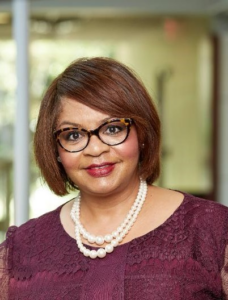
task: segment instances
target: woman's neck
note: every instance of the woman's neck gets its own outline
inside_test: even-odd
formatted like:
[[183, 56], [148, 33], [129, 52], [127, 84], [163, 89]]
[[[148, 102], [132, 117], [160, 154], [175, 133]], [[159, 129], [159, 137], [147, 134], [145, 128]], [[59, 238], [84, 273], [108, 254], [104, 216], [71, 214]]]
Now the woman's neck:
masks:
[[81, 194], [81, 214], [80, 218], [83, 223], [88, 223], [92, 218], [94, 222], [99, 222], [99, 220], [102, 220], [102, 224], [104, 220], [112, 220], [121, 219], [126, 216], [137, 196], [139, 187], [139, 178], [133, 181], [126, 187], [119, 188], [116, 192], [113, 192], [109, 194], [88, 194], [82, 191]]

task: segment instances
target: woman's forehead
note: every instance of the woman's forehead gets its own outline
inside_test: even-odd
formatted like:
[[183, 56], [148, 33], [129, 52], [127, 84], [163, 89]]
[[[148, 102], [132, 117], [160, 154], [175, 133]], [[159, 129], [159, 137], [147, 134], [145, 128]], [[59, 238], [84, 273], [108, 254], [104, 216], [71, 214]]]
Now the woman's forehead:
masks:
[[74, 99], [67, 98], [63, 98], [61, 102], [61, 109], [57, 122], [57, 126], [60, 127], [64, 125], [78, 125], [82, 126], [91, 127], [90, 125], [94, 125], [99, 126], [101, 123], [106, 121], [112, 117], [112, 116], [108, 114], [101, 111], [96, 110]]

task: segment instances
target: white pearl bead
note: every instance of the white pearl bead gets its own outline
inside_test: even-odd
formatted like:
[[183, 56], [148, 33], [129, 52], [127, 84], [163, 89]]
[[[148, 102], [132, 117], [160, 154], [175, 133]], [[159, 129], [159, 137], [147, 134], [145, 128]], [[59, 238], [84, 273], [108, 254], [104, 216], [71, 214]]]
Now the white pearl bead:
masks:
[[88, 236], [88, 240], [90, 243], [94, 243], [95, 241], [95, 236], [91, 235]]
[[100, 258], [102, 258], [106, 256], [106, 251], [102, 248], [100, 248], [97, 252], [97, 256]]
[[105, 250], [107, 253], [111, 253], [114, 249], [114, 247], [110, 244], [109, 244], [105, 246]]
[[129, 212], [127, 216], [127, 219], [131, 218], [131, 213]]
[[83, 251], [84, 256], [88, 257], [89, 255], [90, 257], [90, 250], [85, 248]]
[[122, 240], [123, 240], [121, 236], [118, 236], [116, 240], [118, 241], [119, 244]]
[[91, 250], [89, 256], [91, 257], [89, 258], [95, 259], [97, 256], [97, 251], [93, 250]]
[[128, 216], [127, 219], [127, 223], [131, 220], [132, 216]]
[[81, 234], [85, 234], [86, 233], [85, 229], [81, 226], [81, 224], [78, 226]]
[[104, 242], [104, 238], [101, 236], [97, 236], [95, 239], [95, 243], [99, 245], [102, 245]]
[[120, 236], [122, 240], [125, 234], [122, 232], [120, 235]]
[[89, 236], [89, 235], [86, 231], [84, 234], [83, 232], [83, 237], [88, 240]]
[[119, 234], [122, 230], [121, 226], [120, 225], [117, 229], [117, 231]]
[[108, 234], [109, 235], [105, 235], [104, 240], [108, 243], [110, 243], [112, 240], [112, 235]]
[[126, 228], [123, 232], [124, 236], [125, 235], [129, 232], [128, 231]]
[[118, 241], [115, 239], [111, 241], [111, 246], [112, 244], [115, 248], [118, 244]]
[[113, 231], [115, 232], [112, 232], [112, 236], [115, 238], [118, 236], [118, 232], [117, 231]]

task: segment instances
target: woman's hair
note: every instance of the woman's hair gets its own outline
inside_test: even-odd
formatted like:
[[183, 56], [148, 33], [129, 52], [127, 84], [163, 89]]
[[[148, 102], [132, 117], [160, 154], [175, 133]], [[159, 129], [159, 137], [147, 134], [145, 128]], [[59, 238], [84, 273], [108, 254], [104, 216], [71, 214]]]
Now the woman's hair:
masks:
[[34, 143], [35, 158], [43, 176], [50, 188], [58, 195], [64, 195], [68, 193], [69, 189], [75, 188], [74, 184], [67, 175], [61, 163], [57, 161], [58, 153], [57, 144], [53, 135], [64, 98], [70, 98], [111, 116], [132, 118], [137, 132], [140, 150], [139, 173], [141, 177], [151, 184], [158, 178], [160, 171], [160, 121], [154, 105], [150, 96], [142, 83], [132, 71], [124, 65], [112, 59], [108, 58], [96, 57], [98, 58], [83, 58], [75, 61], [68, 66], [50, 85], [43, 98], [40, 109]]

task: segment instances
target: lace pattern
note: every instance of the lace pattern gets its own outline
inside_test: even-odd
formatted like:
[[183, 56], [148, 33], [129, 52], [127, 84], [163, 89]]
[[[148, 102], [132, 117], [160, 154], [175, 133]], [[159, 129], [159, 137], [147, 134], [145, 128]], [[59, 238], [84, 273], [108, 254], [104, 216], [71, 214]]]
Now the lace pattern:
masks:
[[79, 271], [86, 271], [89, 267], [89, 261], [81, 255], [77, 248], [75, 243], [72, 244], [66, 243], [66, 233], [62, 231], [60, 221], [56, 225], [56, 221], [59, 217], [59, 210], [57, 210], [52, 213], [48, 213], [40, 218], [38, 223], [37, 220], [31, 220], [20, 227], [16, 235], [15, 233], [16, 229], [14, 228], [10, 231], [14, 230], [14, 247], [12, 252], [13, 258], [12, 260], [14, 265], [12, 276], [20, 280], [28, 279], [35, 274], [45, 272], [51, 272], [59, 275], [72, 273], [76, 273]]
[[8, 259], [8, 253], [7, 249], [6, 242], [0, 246], [0, 288], [1, 294], [0, 298], [3, 300], [7, 300], [8, 298], [9, 279], [9, 269], [7, 265]]
[[228, 299], [228, 246], [226, 246], [225, 252], [225, 256], [224, 265], [221, 272], [222, 282], [223, 287], [224, 295], [226, 295], [226, 298], [224, 299]]
[[228, 222], [228, 208], [210, 201], [202, 200], [189, 195], [185, 195], [185, 200], [169, 219], [156, 229], [126, 244], [121, 245], [111, 254], [104, 259], [92, 260], [83, 256], [79, 251], [74, 240], [66, 234], [60, 222], [59, 217], [60, 208], [37, 219], [31, 220], [18, 228], [13, 226], [8, 230], [7, 240], [0, 247], [0, 282], [1, 292], [0, 299], [7, 300], [19, 299], [34, 300], [72, 299], [77, 300], [99, 299], [130, 300], [165, 300], [193, 300], [228, 299], [228, 238], [227, 234]]

